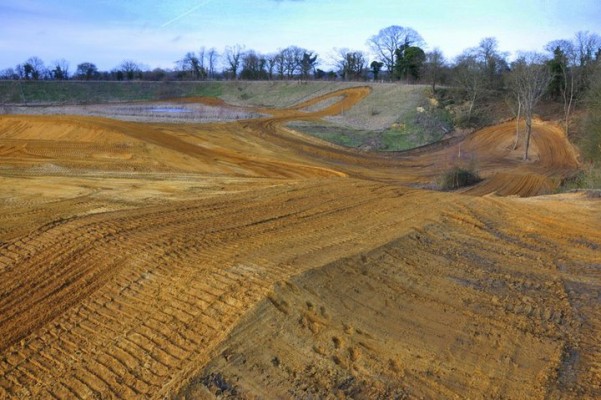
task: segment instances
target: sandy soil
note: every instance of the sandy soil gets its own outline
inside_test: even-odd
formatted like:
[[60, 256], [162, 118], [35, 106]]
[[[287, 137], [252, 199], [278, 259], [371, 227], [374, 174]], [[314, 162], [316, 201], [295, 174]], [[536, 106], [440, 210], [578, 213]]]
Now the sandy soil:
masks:
[[[321, 119], [352, 107], [371, 92], [368, 87], [335, 91], [287, 109], [252, 110], [271, 117], [225, 123], [199, 124], [140, 123], [85, 116], [0, 116], [0, 394], [0, 398], [295, 398], [601, 398], [601, 202], [581, 194], [529, 197], [553, 192], [560, 180], [578, 168], [577, 153], [557, 126], [536, 120], [530, 162], [520, 162], [521, 152], [512, 150], [513, 122], [488, 128], [451, 143], [397, 154], [374, 154], [345, 149], [282, 127], [287, 121]], [[486, 180], [462, 193], [444, 193], [415, 188], [431, 184], [446, 167], [475, 162]]]

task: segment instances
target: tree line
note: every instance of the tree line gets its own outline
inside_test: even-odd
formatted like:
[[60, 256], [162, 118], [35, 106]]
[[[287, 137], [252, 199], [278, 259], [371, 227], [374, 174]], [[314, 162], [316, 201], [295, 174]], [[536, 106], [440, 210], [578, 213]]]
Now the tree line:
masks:
[[[367, 40], [370, 52], [345, 48], [334, 50], [333, 54], [324, 59], [313, 51], [297, 46], [291, 46], [266, 54], [238, 45], [228, 46], [222, 50], [201, 47], [199, 51], [185, 53], [172, 69], [150, 68], [132, 60], [125, 60], [110, 71], [101, 71], [93, 62], [81, 62], [71, 71], [69, 63], [63, 58], [46, 65], [39, 57], [32, 57], [14, 67], [0, 71], [0, 79], [29, 80], [115, 80], [120, 81], [143, 80], [154, 81], [177, 80], [321, 80], [370, 80], [429, 84], [435, 93], [438, 86], [445, 85], [461, 90], [468, 107], [465, 117], [467, 126], [472, 121], [473, 112], [483, 97], [504, 95], [518, 118], [525, 117], [527, 127], [527, 145], [534, 107], [544, 95], [562, 104], [565, 129], [569, 131], [570, 116], [590, 87], [592, 79], [601, 62], [601, 38], [597, 33], [579, 32], [569, 39], [560, 39], [549, 42], [541, 52], [522, 52], [510, 63], [508, 53], [500, 51], [497, 40], [492, 37], [483, 38], [476, 46], [466, 49], [453, 60], [447, 60], [440, 49], [425, 50], [426, 43], [420, 34], [412, 28], [394, 25], [382, 29]], [[335, 66], [326, 71], [321, 69], [322, 64]]]

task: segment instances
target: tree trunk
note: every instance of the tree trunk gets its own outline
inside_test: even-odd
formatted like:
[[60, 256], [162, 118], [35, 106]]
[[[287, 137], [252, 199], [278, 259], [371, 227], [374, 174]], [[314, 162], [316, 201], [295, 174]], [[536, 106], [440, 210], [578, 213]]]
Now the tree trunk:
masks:
[[516, 135], [514, 144], [513, 149], [514, 150], [516, 149], [518, 145], [519, 135], [519, 122], [521, 111], [521, 102], [518, 97], [518, 108], [516, 122]]
[[[574, 97], [575, 83], [574, 71], [573, 70], [568, 74], [564, 68], [564, 86], [562, 96], [563, 94], [564, 106], [564, 121], [566, 137], [569, 133], [569, 117], [571, 113], [572, 105]], [[569, 83], [567, 82], [569, 78]]]
[[528, 160], [528, 153], [530, 141], [532, 125], [532, 118], [531, 114], [527, 114], [526, 117], [526, 133], [525, 146], [524, 161]]
[[475, 97], [475, 93], [473, 97], [472, 95], [472, 100], [470, 102], [470, 106], [468, 112], [468, 123], [472, 122], [471, 121], [471, 119], [472, 111], [474, 106], [476, 95]]

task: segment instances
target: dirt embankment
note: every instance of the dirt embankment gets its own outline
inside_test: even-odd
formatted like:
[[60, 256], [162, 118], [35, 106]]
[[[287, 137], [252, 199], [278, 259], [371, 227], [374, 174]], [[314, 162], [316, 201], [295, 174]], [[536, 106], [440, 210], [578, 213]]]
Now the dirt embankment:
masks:
[[[480, 196], [493, 193], [524, 196], [552, 190], [557, 181], [577, 168], [576, 154], [557, 127], [540, 121], [535, 122], [531, 161], [525, 164], [512, 149], [513, 123], [478, 131], [463, 141], [436, 150], [382, 155], [349, 150], [281, 127], [286, 121], [321, 118], [351, 107], [369, 94], [370, 88], [361, 87], [334, 92], [286, 110], [268, 110], [272, 117], [218, 124], [146, 124], [76, 116], [0, 116], [0, 374], [0, 398], [202, 398], [217, 395], [227, 398], [279, 397], [402, 398], [596, 398], [601, 396], [601, 203], [576, 194], [535, 198]], [[476, 161], [486, 181], [462, 194], [411, 189], [410, 185], [429, 183], [451, 164]]]

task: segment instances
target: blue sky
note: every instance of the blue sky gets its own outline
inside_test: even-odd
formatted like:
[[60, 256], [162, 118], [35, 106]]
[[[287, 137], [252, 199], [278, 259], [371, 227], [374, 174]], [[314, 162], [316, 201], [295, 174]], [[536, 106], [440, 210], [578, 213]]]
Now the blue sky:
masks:
[[570, 38], [578, 31], [589, 31], [601, 34], [601, 0], [386, 0], [101, 0], [0, 0], [0, 69], [12, 67], [32, 56], [38, 56], [47, 63], [63, 58], [69, 61], [73, 71], [77, 64], [85, 61], [94, 62], [100, 69], [109, 70], [128, 58], [151, 67], [171, 68], [187, 51], [197, 51], [201, 47], [214, 47], [220, 52], [228, 45], [241, 44], [261, 52], [269, 52], [292, 45], [297, 45], [317, 52], [326, 66], [334, 48], [348, 48], [367, 51], [366, 40], [381, 29], [391, 25], [411, 27], [420, 33], [427, 43], [427, 49], [440, 48], [449, 60], [466, 48], [474, 46], [484, 37], [492, 36], [498, 39], [501, 50], [512, 53], [518, 50], [542, 50], [546, 43], [554, 39]]

